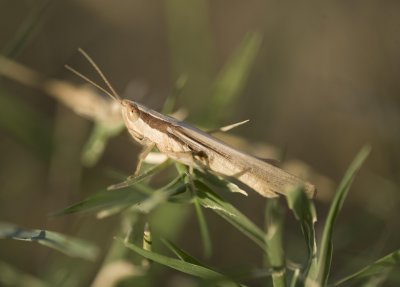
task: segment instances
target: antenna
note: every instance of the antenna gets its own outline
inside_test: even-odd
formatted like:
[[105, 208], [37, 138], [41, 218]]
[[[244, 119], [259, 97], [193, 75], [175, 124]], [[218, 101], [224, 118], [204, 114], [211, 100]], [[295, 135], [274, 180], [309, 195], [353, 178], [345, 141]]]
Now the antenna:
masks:
[[99, 67], [95, 62], [82, 48], [78, 48], [78, 50], [90, 64], [95, 70], [109, 89], [109, 91], [97, 84], [92, 80], [86, 76], [82, 74], [73, 68], [65, 64], [65, 68], [72, 72], [73, 73], [91, 84], [102, 91], [115, 100], [116, 100], [121, 103], [122, 99], [121, 98], [112, 86]]
[[112, 94], [108, 91], [99, 85], [95, 83], [95, 82], [82, 74], [73, 68], [68, 65], [64, 65], [65, 68], [70, 71], [74, 74], [86, 81], [100, 90], [109, 96], [113, 99], [119, 101], [120, 101], [120, 97], [116, 98], [115, 95]]

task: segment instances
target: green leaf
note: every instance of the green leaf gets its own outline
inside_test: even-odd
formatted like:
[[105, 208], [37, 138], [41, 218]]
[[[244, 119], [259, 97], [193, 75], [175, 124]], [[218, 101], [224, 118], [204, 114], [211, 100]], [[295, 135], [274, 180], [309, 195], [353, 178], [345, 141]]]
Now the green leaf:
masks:
[[175, 245], [175, 244], [168, 240], [164, 239], [162, 239], [162, 241], [177, 257], [183, 261], [197, 265], [205, 267], [207, 267], [195, 258], [190, 255]]
[[245, 191], [235, 184], [224, 178], [220, 176], [215, 175], [207, 171], [201, 171], [195, 170], [194, 172], [196, 176], [202, 180], [206, 185], [211, 185], [217, 188], [221, 188], [223, 190], [227, 192], [238, 193], [242, 194], [246, 196], [248, 195], [246, 191]]
[[128, 189], [113, 191], [104, 191], [96, 194], [82, 201], [53, 214], [56, 215], [62, 215], [76, 213], [98, 212], [113, 209], [119, 211], [124, 209], [130, 206], [138, 203], [149, 197], [149, 195], [143, 192], [148, 192], [148, 189], [141, 185], [135, 185], [135, 187]]
[[377, 275], [369, 278], [368, 279], [367, 281], [363, 283], [362, 287], [369, 287], [386, 286], [382, 284], [386, 281], [389, 274], [387, 272], [383, 272], [383, 273]]
[[329, 275], [330, 267], [331, 263], [333, 246], [332, 245], [332, 238], [335, 221], [342, 207], [355, 176], [370, 153], [371, 147], [366, 144], [360, 151], [355, 158], [346, 172], [338, 188], [330, 208], [324, 227], [321, 243], [320, 251], [317, 262], [311, 266], [308, 278], [306, 282], [307, 286], [325, 286]]
[[165, 10], [167, 33], [171, 63], [172, 75], [176, 78], [183, 74], [188, 77], [185, 86], [185, 98], [190, 99], [187, 103], [189, 110], [193, 111], [197, 110], [204, 111], [204, 105], [208, 102], [203, 100], [205, 95], [211, 95], [211, 85], [215, 75], [214, 46], [211, 26], [210, 25], [210, 15], [209, 2], [202, 0], [194, 0], [190, 1], [182, 0], [169, 0], [164, 3]]
[[199, 200], [196, 196], [194, 202], [196, 213], [198, 220], [200, 228], [201, 238], [202, 238], [203, 246], [205, 257], [210, 257], [212, 253], [212, 244], [208, 226]]
[[[299, 282], [300, 273], [300, 269], [295, 269], [293, 272], [292, 278], [290, 283], [289, 287], [296, 287]], [[302, 286], [301, 284], [300, 286]]]
[[178, 77], [178, 78], [175, 83], [174, 88], [170, 95], [169, 95], [164, 103], [162, 110], [163, 115], [164, 114], [170, 114], [174, 112], [176, 107], [176, 103], [184, 88], [186, 84], [187, 80], [187, 75], [183, 74]]
[[172, 195], [178, 194], [186, 190], [186, 185], [183, 181], [181, 176], [179, 176], [165, 186], [155, 191], [151, 192], [150, 196], [141, 202], [136, 205], [132, 206], [131, 210], [136, 211], [147, 214], [151, 212], [155, 208], [161, 204], [166, 202]]
[[348, 281], [357, 280], [387, 273], [396, 267], [400, 267], [400, 249], [387, 255], [366, 266], [360, 270], [338, 281], [333, 284], [335, 286], [348, 282]]
[[17, 97], [9, 94], [4, 90], [0, 90], [0, 129], [4, 130], [19, 142], [26, 146], [40, 158], [48, 159], [52, 149], [51, 128], [49, 120], [38, 111], [36, 110], [27, 103]]
[[272, 275], [273, 287], [286, 287], [286, 278], [285, 255], [283, 245], [283, 230], [284, 214], [282, 209], [279, 205], [279, 199], [270, 199], [267, 201], [266, 212], [266, 225], [267, 229], [266, 236], [266, 244], [267, 248], [266, 253], [268, 260], [273, 270]]
[[183, 178], [186, 184], [188, 190], [189, 190], [192, 197], [191, 201], [195, 207], [196, 216], [198, 220], [199, 224], [203, 247], [205, 257], [210, 257], [212, 250], [212, 245], [209, 231], [208, 227], [203, 211], [201, 207], [200, 201], [197, 195], [197, 191], [193, 181], [197, 174], [188, 173], [188, 169], [186, 166], [176, 165], [178, 172]]
[[308, 274], [307, 273], [312, 264], [316, 259], [316, 255], [317, 251], [314, 225], [317, 220], [317, 217], [315, 207], [311, 199], [307, 195], [303, 187], [299, 187], [288, 192], [286, 197], [288, 204], [289, 208], [292, 210], [295, 217], [300, 223], [301, 227], [307, 246], [308, 253], [308, 257], [307, 264], [304, 270], [304, 274]]
[[133, 244], [129, 243], [125, 243], [120, 239], [115, 239], [118, 241], [125, 244], [126, 247], [132, 250], [142, 256], [152, 261], [187, 274], [208, 280], [215, 280], [218, 285], [229, 286], [237, 286], [237, 284], [231, 281], [224, 275], [211, 269], [202, 266], [187, 262], [177, 259], [168, 257], [157, 253], [148, 251], [141, 248]]
[[96, 260], [99, 251], [97, 247], [91, 243], [55, 232], [44, 230], [22, 228], [12, 224], [0, 222], [0, 238], [5, 239], [10, 239], [28, 241], [36, 242], [43, 245], [57, 250], [71, 257], [77, 257], [89, 260]]
[[113, 137], [119, 134], [123, 131], [125, 126], [122, 122], [117, 124], [110, 125], [109, 123], [104, 123], [97, 121], [94, 126], [91, 134], [88, 140], [85, 145], [84, 149], [82, 153], [82, 162], [84, 166], [91, 167], [97, 163], [104, 151], [108, 140]]
[[30, 10], [29, 14], [25, 17], [21, 24], [13, 35], [15, 36], [5, 45], [6, 46], [2, 49], [1, 53], [6, 56], [14, 59], [25, 46], [29, 41], [40, 26], [41, 22], [45, 22], [42, 20], [46, 19], [45, 14], [46, 10], [53, 2], [49, 0], [43, 1], [37, 1]]
[[154, 175], [161, 171], [173, 163], [172, 162], [171, 160], [167, 160], [162, 163], [154, 166], [150, 168], [142, 173], [138, 175], [129, 176], [125, 181], [112, 185], [107, 188], [109, 190], [117, 190], [119, 189], [128, 187], [138, 183], [149, 177]]
[[206, 115], [215, 115], [212, 117], [208, 117], [211, 124], [220, 121], [225, 115], [229, 114], [229, 108], [233, 105], [237, 98], [243, 90], [255, 59], [262, 41], [262, 36], [258, 33], [249, 33], [221, 70], [215, 82], [214, 91], [208, 106], [210, 110]]
[[233, 206], [215, 193], [206, 185], [202, 181], [195, 180], [194, 182], [197, 189], [196, 193], [202, 206], [211, 209], [227, 221], [234, 226], [241, 232], [248, 237], [264, 250], [266, 249], [265, 242], [265, 236], [263, 231], [259, 228], [251, 221], [244, 215]]

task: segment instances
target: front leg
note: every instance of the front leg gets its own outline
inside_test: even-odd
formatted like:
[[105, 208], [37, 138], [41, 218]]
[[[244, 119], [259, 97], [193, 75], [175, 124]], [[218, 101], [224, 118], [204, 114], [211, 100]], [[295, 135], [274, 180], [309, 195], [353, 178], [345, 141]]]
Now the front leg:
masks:
[[134, 177], [138, 175], [141, 168], [143, 162], [147, 156], [155, 146], [155, 143], [150, 140], [147, 138], [137, 133], [133, 130], [129, 130], [130, 133], [135, 140], [137, 142], [142, 146], [142, 150], [139, 155], [138, 158], [138, 162], [134, 173]]
[[144, 142], [142, 139], [144, 146], [138, 157], [138, 161], [135, 172], [134, 171], [134, 176], [137, 176], [139, 173], [143, 162], [154, 147], [156, 145], [152, 142]]

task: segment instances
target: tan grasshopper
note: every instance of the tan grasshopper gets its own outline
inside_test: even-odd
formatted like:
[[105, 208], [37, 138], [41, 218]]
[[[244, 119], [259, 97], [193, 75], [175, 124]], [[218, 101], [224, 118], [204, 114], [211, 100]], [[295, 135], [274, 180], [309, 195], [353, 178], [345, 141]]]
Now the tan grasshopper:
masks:
[[170, 158], [193, 168], [206, 169], [217, 174], [235, 178], [265, 197], [275, 197], [280, 194], [284, 194], [291, 188], [298, 186], [303, 186], [306, 192], [310, 197], [314, 196], [316, 189], [314, 185], [271, 164], [237, 150], [207, 133], [182, 121], [166, 115], [161, 114], [136, 102], [124, 99], [119, 96], [96, 64], [88, 54], [79, 48], [80, 53], [89, 61], [107, 86], [109, 91], [98, 85], [69, 66], [65, 67], [92, 84], [104, 92], [120, 104], [122, 116], [126, 127], [132, 137], [144, 147], [143, 151], [139, 157], [138, 172], [141, 163], [151, 150], [155, 147]]

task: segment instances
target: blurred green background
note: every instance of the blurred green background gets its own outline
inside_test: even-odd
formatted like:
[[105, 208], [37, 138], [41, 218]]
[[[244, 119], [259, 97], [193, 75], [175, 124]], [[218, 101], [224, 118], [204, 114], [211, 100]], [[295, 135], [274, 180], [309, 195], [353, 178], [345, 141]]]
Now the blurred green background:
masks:
[[[176, 105], [189, 111], [188, 121], [208, 128], [250, 119], [249, 123], [231, 133], [246, 139], [241, 148], [264, 157], [271, 150], [263, 145], [272, 145], [294, 170], [299, 169], [319, 188], [316, 202], [319, 218], [316, 228], [320, 229], [335, 188], [351, 160], [364, 143], [372, 144], [372, 153], [356, 180], [337, 223], [334, 239], [333, 277], [344, 275], [372, 260], [399, 248], [400, 185], [400, 1], [279, 1], [257, 0], [242, 1], [204, 0], [128, 1], [82, 0], [78, 1], [0, 0], [0, 53], [49, 77], [81, 84], [80, 80], [63, 68], [64, 64], [71, 64], [86, 75], [94, 75], [92, 68], [77, 54], [77, 48], [82, 47], [96, 60], [119, 93], [125, 97], [136, 100], [159, 111], [179, 79], [187, 79]], [[94, 167], [84, 167], [81, 162], [81, 154], [91, 132], [92, 124], [38, 90], [1, 77], [0, 82], [0, 220], [26, 227], [48, 229], [73, 235], [96, 242], [105, 253], [115, 234], [118, 217], [99, 221], [91, 215], [78, 215], [52, 218], [47, 215], [105, 188], [116, 181], [110, 174], [110, 170], [128, 174], [134, 170], [137, 154], [140, 149], [125, 133], [110, 140], [103, 155]], [[0, 243], [0, 262], [37, 277], [72, 278], [65, 274], [77, 272], [81, 278], [63, 286], [85, 286], [91, 282], [99, 264], [73, 259], [41, 246], [3, 239]], [[229, 268], [258, 264], [262, 256], [252, 243], [213, 214], [206, 212], [214, 244], [214, 255], [208, 260], [214, 265]], [[174, 221], [182, 221], [174, 231], [162, 225], [184, 247], [200, 257], [202, 253], [197, 223], [190, 210], [176, 210], [168, 206], [164, 214], [170, 214]], [[261, 227], [263, 223], [265, 201], [253, 193], [246, 198], [234, 194], [230, 199], [238, 208]], [[293, 259], [300, 258], [305, 253], [300, 229], [289, 214], [286, 235], [287, 249]], [[183, 276], [175, 272], [169, 272], [164, 286], [173, 286]], [[387, 284], [398, 284], [400, 280], [395, 278]]]

